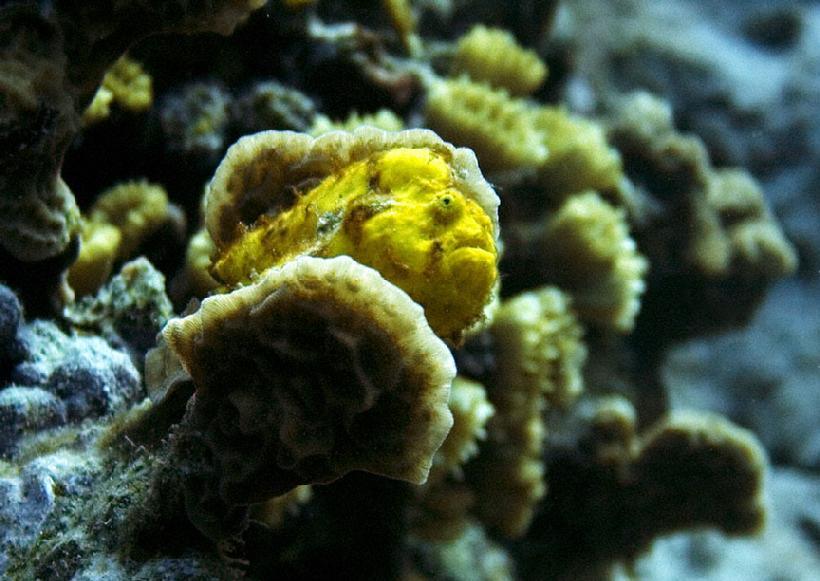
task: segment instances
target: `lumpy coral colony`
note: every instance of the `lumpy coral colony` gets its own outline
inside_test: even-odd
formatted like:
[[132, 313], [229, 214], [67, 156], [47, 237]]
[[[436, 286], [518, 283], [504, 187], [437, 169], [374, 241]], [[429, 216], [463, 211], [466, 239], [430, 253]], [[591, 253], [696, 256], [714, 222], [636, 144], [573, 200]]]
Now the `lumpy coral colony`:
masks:
[[[341, 578], [470, 579], [605, 578], [614, 563], [631, 561], [666, 532], [708, 525], [730, 534], [754, 534], [763, 524], [765, 454], [753, 435], [719, 416], [668, 409], [658, 366], [666, 347], [683, 337], [743, 323], [770, 282], [792, 273], [797, 260], [752, 177], [738, 169], [715, 169], [699, 139], [676, 130], [667, 104], [646, 93], [614, 96], [595, 118], [572, 113], [553, 98], [555, 86], [544, 61], [555, 4], [525, 8], [477, 9], [471, 22], [469, 3], [387, 1], [368, 9], [353, 1], [269, 2], [242, 0], [179, 2], [14, 2], [0, 9], [0, 247], [0, 382], [0, 576], [11, 578], [314, 578], [332, 572]], [[248, 19], [232, 39], [152, 36], [158, 33], [229, 32]], [[444, 32], [452, 22], [472, 23], [454, 37]], [[182, 66], [204, 80], [181, 84]], [[535, 33], [548, 35], [536, 52]]]

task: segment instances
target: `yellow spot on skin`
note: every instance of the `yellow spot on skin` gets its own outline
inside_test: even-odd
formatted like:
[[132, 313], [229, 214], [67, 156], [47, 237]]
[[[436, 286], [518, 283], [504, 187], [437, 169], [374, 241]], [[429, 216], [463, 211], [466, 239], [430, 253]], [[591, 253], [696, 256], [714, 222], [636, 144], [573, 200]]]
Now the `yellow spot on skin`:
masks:
[[386, 279], [400, 287], [425, 308], [425, 314], [433, 330], [444, 338], [457, 338], [463, 330], [480, 317], [495, 282], [497, 257], [491, 220], [480, 206], [457, 190], [450, 166], [443, 155], [424, 148], [400, 148], [374, 154], [326, 178], [316, 187], [300, 195], [292, 207], [273, 217], [263, 217], [243, 236], [225, 250], [213, 266], [213, 275], [228, 286], [249, 282], [256, 274], [304, 254], [322, 257], [346, 255], [379, 271]]

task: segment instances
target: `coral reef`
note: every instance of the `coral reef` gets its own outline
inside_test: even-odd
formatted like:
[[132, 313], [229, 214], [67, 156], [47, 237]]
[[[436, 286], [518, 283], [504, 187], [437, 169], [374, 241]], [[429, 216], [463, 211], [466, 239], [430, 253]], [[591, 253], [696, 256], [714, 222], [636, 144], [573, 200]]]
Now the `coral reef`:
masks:
[[513, 95], [527, 95], [533, 93], [546, 80], [547, 68], [534, 51], [525, 49], [517, 44], [512, 34], [502, 29], [493, 29], [479, 25], [474, 27], [458, 41], [452, 63], [452, 71], [453, 75], [466, 74], [475, 81], [488, 83], [494, 87], [504, 89]]
[[[187, 462], [188, 448], [211, 450], [216, 482], [209, 486], [201, 474], [187, 485], [189, 515], [204, 531], [213, 504], [220, 500], [229, 506], [257, 502], [285, 493], [299, 484], [326, 483], [356, 469], [419, 483], [425, 482], [433, 456], [453, 422], [446, 403], [455, 367], [444, 345], [430, 330], [418, 305], [374, 271], [346, 257], [330, 259], [303, 257], [268, 272], [257, 283], [226, 294], [207, 298], [192, 316], [170, 322], [162, 333], [197, 386], [196, 404], [188, 413], [189, 426], [177, 434], [178, 461]], [[241, 452], [252, 439], [257, 450], [251, 457]], [[226, 343], [241, 346], [233, 355], [224, 352]], [[193, 496], [203, 486], [214, 491]], [[319, 352], [310, 347], [317, 341], [324, 346]], [[192, 513], [192, 505], [205, 514]], [[226, 434], [226, 422], [234, 425]]]
[[448, 404], [453, 416], [453, 426], [434, 457], [428, 481], [417, 490], [418, 502], [410, 517], [410, 527], [414, 536], [427, 541], [452, 541], [462, 536], [471, 525], [470, 511], [475, 504], [475, 495], [464, 481], [463, 466], [479, 453], [479, 442], [486, 438], [486, 424], [495, 412], [495, 408], [489, 403], [484, 385], [458, 376], [452, 382]]
[[[647, 197], [653, 209], [636, 226], [636, 237], [652, 266], [648, 285], [657, 289], [646, 296], [657, 299], [644, 306], [644, 313], [658, 321], [665, 320], [663, 335], [680, 337], [697, 330], [721, 328], [746, 321], [757, 305], [769, 282], [793, 273], [798, 265], [795, 250], [771, 215], [760, 189], [752, 178], [740, 171], [714, 168], [701, 141], [696, 136], [683, 134], [674, 128], [671, 111], [665, 103], [647, 93], [638, 93], [623, 99], [610, 122], [610, 138], [622, 154], [626, 173]], [[687, 303], [687, 321], [678, 321], [659, 312], [672, 302]], [[738, 294], [730, 308], [714, 288], [734, 285]]]
[[592, 189], [604, 195], [633, 212], [625, 185], [620, 153], [608, 144], [604, 128], [598, 123], [573, 115], [567, 111], [552, 107], [540, 107], [533, 113], [532, 123], [542, 133], [544, 142], [550, 153], [548, 158], [538, 169], [537, 182], [543, 189], [546, 200], [554, 204], [565, 200], [567, 196]]
[[760, 531], [764, 521], [763, 478], [764, 452], [752, 435], [717, 416], [692, 412], [673, 413], [640, 435], [636, 435], [634, 410], [627, 401], [617, 398], [587, 401], [575, 420], [581, 424], [573, 428], [579, 440], [571, 450], [556, 446], [550, 451], [548, 464], [552, 488], [544, 508], [532, 528], [532, 541], [546, 543], [541, 549], [547, 554], [563, 555], [561, 559], [551, 559], [541, 572], [555, 578], [587, 578], [605, 574], [608, 565], [616, 556], [631, 559], [644, 550], [656, 536], [685, 527], [709, 525], [734, 535]]
[[169, 203], [167, 193], [161, 186], [144, 181], [136, 181], [119, 184], [103, 192], [89, 211], [89, 215], [83, 222], [79, 256], [68, 272], [68, 283], [78, 296], [85, 296], [96, 292], [109, 277], [116, 262], [134, 257], [152, 236], [163, 230], [179, 231], [185, 229], [184, 216], [178, 207]]
[[86, 221], [82, 225], [80, 240], [80, 253], [67, 272], [67, 282], [76, 295], [83, 296], [93, 293], [102, 286], [112, 273], [121, 243], [122, 236], [120, 230], [111, 224]]
[[60, 162], [75, 132], [82, 112], [91, 100], [107, 68], [135, 42], [152, 34], [211, 30], [227, 34], [253, 10], [263, 3], [259, 0], [226, 0], [206, 6], [179, 1], [172, 4], [132, 2], [104, 3], [87, 11], [65, 1], [48, 6], [32, 2], [15, 2], [0, 9], [4, 32], [0, 55], [3, 63], [2, 84], [4, 95], [0, 138], [4, 151], [13, 152], [3, 160], [0, 187], [0, 208], [7, 217], [0, 226], [2, 248], [16, 258], [31, 261], [53, 257], [65, 249], [74, 231], [77, 217], [72, 193], [60, 177]]
[[83, 122], [87, 124], [103, 120], [110, 115], [110, 106], [112, 102], [126, 110], [134, 112], [146, 111], [150, 108], [153, 99], [152, 84], [152, 79], [144, 70], [141, 64], [127, 57], [123, 56], [115, 62], [105, 75], [100, 86], [95, 94], [91, 103], [84, 112], [82, 118]]
[[343, 121], [333, 121], [321, 114], [317, 116], [309, 132], [314, 135], [319, 135], [334, 130], [341, 130], [352, 131], [361, 126], [367, 125], [388, 131], [399, 131], [405, 128], [402, 119], [390, 110], [382, 109], [372, 114], [359, 115], [355, 112]]
[[820, 251], [816, 210], [820, 9], [807, 2], [757, 1], [742, 8], [715, 0], [589, 0], [492, 2], [488, 0], [268, 0], [43, 2], [13, 0], [0, 6], [0, 577], [12, 579], [317, 579], [486, 580], [814, 579], [819, 525], [816, 302]]
[[237, 132], [242, 135], [269, 129], [287, 129], [301, 131], [308, 131], [316, 114], [316, 107], [310, 98], [298, 91], [274, 81], [264, 81], [255, 84], [230, 104], [230, 114]]
[[446, 139], [474, 150], [483, 168], [489, 171], [513, 170], [519, 168], [536, 168], [548, 158], [548, 150], [544, 144], [540, 133], [530, 122], [527, 104], [519, 99], [513, 98], [503, 89], [495, 89], [483, 83], [476, 83], [465, 77], [434, 81], [427, 96], [425, 123]]
[[501, 304], [489, 333], [493, 335], [498, 361], [493, 378], [488, 383], [488, 397], [496, 412], [487, 424], [488, 436], [486, 445], [474, 462], [467, 466], [468, 480], [476, 489], [476, 515], [489, 527], [511, 537], [521, 536], [526, 532], [538, 504], [545, 494], [544, 467], [542, 460], [546, 428], [543, 420], [547, 407], [568, 405], [581, 391], [581, 370], [587, 353], [581, 341], [582, 331], [571, 310], [567, 296], [556, 288], [544, 288], [514, 298]]
[[[640, 297], [646, 289], [644, 280], [648, 266], [647, 261], [637, 250], [636, 244], [631, 237], [623, 210], [606, 203], [596, 192], [586, 191], [572, 197], [540, 223], [513, 225], [505, 258], [508, 272], [528, 285], [548, 283], [557, 285], [572, 295], [574, 309], [584, 322], [622, 332], [631, 331], [640, 308]], [[520, 282], [516, 281], [507, 286], [513, 290]]]
[[118, 274], [93, 297], [86, 297], [66, 307], [63, 315], [76, 329], [99, 334], [111, 344], [128, 352], [137, 366], [141, 368], [144, 355], [154, 345], [157, 334], [173, 314], [172, 306], [165, 292], [165, 279], [146, 258], [140, 258], [123, 265]]
[[210, 158], [216, 158], [224, 148], [226, 131], [229, 120], [229, 96], [218, 84], [197, 82], [187, 85], [177, 94], [168, 97], [162, 108], [160, 120], [168, 149], [175, 152], [190, 153], [201, 153]]

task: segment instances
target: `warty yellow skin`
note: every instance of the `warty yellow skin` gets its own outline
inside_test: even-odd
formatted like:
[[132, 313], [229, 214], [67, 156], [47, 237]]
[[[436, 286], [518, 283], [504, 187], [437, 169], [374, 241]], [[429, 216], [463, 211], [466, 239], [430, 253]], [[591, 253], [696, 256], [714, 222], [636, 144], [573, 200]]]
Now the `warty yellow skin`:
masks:
[[212, 269], [213, 276], [228, 286], [251, 281], [261, 272], [304, 254], [320, 257], [349, 256], [361, 263], [372, 267], [422, 305], [431, 328], [441, 337], [455, 339], [470, 325], [481, 317], [497, 276], [497, 254], [491, 221], [481, 206], [455, 188], [451, 167], [443, 156], [426, 148], [398, 148], [377, 153], [344, 168], [298, 196], [293, 206], [273, 217], [264, 216], [219, 256]]

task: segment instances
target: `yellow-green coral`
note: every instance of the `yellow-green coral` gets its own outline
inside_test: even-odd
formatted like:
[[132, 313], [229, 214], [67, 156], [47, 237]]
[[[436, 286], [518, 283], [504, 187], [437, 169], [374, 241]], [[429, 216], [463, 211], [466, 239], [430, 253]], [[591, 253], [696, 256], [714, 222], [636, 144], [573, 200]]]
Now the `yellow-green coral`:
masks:
[[382, 109], [374, 113], [365, 114], [361, 115], [355, 112], [350, 115], [343, 121], [334, 121], [324, 115], [318, 114], [308, 133], [317, 136], [330, 131], [339, 130], [352, 131], [362, 126], [370, 126], [389, 131], [399, 131], [404, 129], [404, 124], [401, 118], [391, 111], [386, 109]]
[[211, 258], [216, 249], [206, 229], [201, 229], [192, 236], [188, 243], [186, 251], [185, 269], [184, 271], [185, 283], [188, 293], [196, 296], [203, 297], [220, 285], [210, 274]]
[[[797, 266], [797, 255], [770, 212], [761, 189], [747, 172], [736, 169], [719, 169], [709, 174], [706, 195], [706, 204], [713, 216], [704, 217], [702, 229], [711, 231], [711, 236], [717, 239], [724, 249], [710, 254], [725, 257], [720, 262], [720, 271], [730, 267], [751, 275], [774, 279], [793, 273]], [[692, 258], [698, 260], [696, 253]]]
[[68, 279], [70, 285], [77, 294], [84, 295], [95, 292], [109, 278], [114, 262], [133, 257], [140, 245], [163, 224], [172, 219], [167, 195], [163, 187], [144, 181], [133, 181], [116, 185], [102, 193], [90, 210], [89, 216], [83, 220], [80, 253], [74, 264], [70, 267]]
[[84, 221], [82, 227], [80, 252], [78, 258], [70, 267], [68, 273], [68, 283], [77, 295], [83, 296], [93, 293], [103, 285], [110, 275], [120, 247], [122, 237], [119, 229], [109, 224]]
[[616, 192], [621, 188], [624, 178], [621, 159], [617, 151], [608, 145], [605, 134], [601, 125], [592, 121], [575, 116], [560, 108], [544, 106], [532, 111], [532, 124], [542, 133], [544, 142], [550, 153], [549, 157], [538, 169], [539, 184], [543, 187], [548, 198], [555, 201], [562, 201], [568, 195], [588, 190], [595, 190], [601, 193], [608, 192]]
[[564, 407], [573, 402], [583, 389], [581, 371], [586, 359], [587, 351], [583, 341], [583, 329], [579, 323], [573, 309], [573, 304], [568, 294], [554, 287], [544, 287], [522, 294], [504, 302], [496, 313], [496, 317], [490, 330], [497, 343], [499, 356], [494, 385], [498, 385], [503, 390], [530, 389], [543, 395], [551, 406]]
[[581, 341], [582, 330], [570, 308], [570, 299], [556, 288], [545, 288], [524, 294], [503, 303], [497, 312], [490, 330], [495, 342], [498, 367], [491, 382], [487, 386], [489, 398], [496, 411], [487, 426], [488, 437], [476, 459], [466, 467], [469, 483], [473, 485], [476, 496], [476, 513], [483, 522], [510, 537], [520, 536], [526, 532], [538, 503], [545, 494], [544, 467], [542, 460], [544, 439], [546, 435], [543, 415], [548, 404], [562, 406], [574, 400], [582, 389], [581, 370], [586, 357], [586, 349]]
[[[356, 161], [331, 170], [319, 183], [294, 193], [296, 198], [290, 207], [272, 216], [262, 215], [241, 235], [221, 248], [211, 271], [215, 278], [229, 286], [251, 281], [258, 273], [304, 254], [323, 257], [346, 255], [375, 268], [388, 280], [402, 289], [423, 306], [430, 325], [441, 336], [457, 343], [464, 331], [482, 317], [485, 305], [491, 300], [497, 277], [494, 218], [474, 195], [473, 187], [464, 182], [465, 172], [455, 171], [453, 153], [428, 132], [407, 132], [406, 138], [431, 141], [428, 147], [400, 147], [404, 134], [388, 134], [371, 128], [352, 136], [356, 139], [373, 136], [394, 140], [397, 146], [370, 153], [360, 152]], [[350, 138], [333, 132], [324, 136], [331, 141]], [[232, 163], [230, 152], [225, 162], [230, 170]]]
[[640, 298], [645, 289], [644, 279], [648, 269], [648, 262], [639, 252], [630, 234], [624, 211], [606, 202], [596, 192], [585, 192], [571, 197], [548, 219], [537, 243], [541, 266], [548, 281], [559, 286], [571, 294], [575, 310], [583, 320], [621, 332], [631, 331], [640, 306]]
[[469, 514], [476, 497], [464, 481], [461, 467], [479, 452], [478, 443], [486, 437], [486, 423], [495, 411], [489, 402], [483, 385], [473, 381], [457, 376], [452, 383], [448, 405], [453, 415], [453, 425], [444, 442], [435, 455], [428, 482], [417, 490], [418, 503], [411, 515], [411, 526], [415, 534], [426, 539], [452, 539], [460, 535], [469, 522]]
[[504, 90], [496, 90], [485, 84], [472, 82], [466, 76], [455, 79], [443, 79], [432, 82], [428, 92], [426, 110], [426, 123], [445, 138], [457, 144], [467, 146], [475, 151], [483, 170], [515, 170], [540, 167], [546, 160], [549, 154], [541, 132], [533, 126], [529, 104], [521, 100], [513, 98]]
[[509, 31], [477, 25], [459, 39], [452, 63], [452, 70], [456, 75], [467, 73], [473, 80], [486, 82], [497, 88], [505, 89], [514, 95], [528, 95], [537, 89], [544, 81], [547, 75], [547, 68], [535, 52], [521, 47]]
[[92, 101], [83, 113], [82, 118], [83, 123], [87, 125], [100, 121], [109, 117], [110, 113], [110, 107], [113, 100], [113, 94], [107, 87], [100, 86], [94, 96]]
[[453, 426], [444, 442], [434, 458], [434, 468], [446, 472], [458, 471], [463, 464], [478, 453], [478, 442], [486, 437], [485, 425], [494, 412], [492, 404], [488, 401], [484, 386], [479, 383], [457, 376], [452, 383], [449, 402], [449, 406], [454, 418]]
[[106, 223], [118, 227], [123, 237], [118, 252], [120, 258], [131, 257], [141, 243], [168, 219], [169, 206], [167, 193], [161, 186], [144, 181], [130, 181], [115, 186], [103, 192], [92, 207], [90, 213], [90, 221], [97, 223]]
[[106, 74], [101, 85], [111, 92], [114, 102], [129, 111], [144, 111], [150, 108], [153, 98], [152, 79], [145, 71], [140, 63], [124, 55], [115, 62]]
[[[681, 133], [675, 128], [671, 109], [667, 103], [647, 93], [637, 93], [623, 99], [610, 123], [609, 135], [630, 166], [634, 179], [660, 202], [648, 221], [658, 223], [645, 229], [644, 238], [648, 240], [647, 248], [656, 252], [652, 260], [659, 263], [660, 271], [685, 268], [705, 279], [718, 279], [737, 276], [747, 279], [775, 279], [792, 273], [797, 265], [796, 253], [769, 210], [760, 186], [746, 171], [735, 169], [717, 169], [712, 166], [705, 145], [697, 137]], [[677, 259], [677, 265], [665, 264]]]
[[124, 55], [113, 64], [104, 77], [100, 87], [83, 115], [83, 122], [90, 123], [109, 117], [110, 111], [110, 105], [112, 101], [127, 111], [138, 112], [145, 111], [150, 108], [153, 98], [152, 77], [143, 69], [142, 64]]
[[393, 26], [406, 48], [412, 53], [417, 50], [419, 44], [419, 40], [416, 34], [416, 17], [413, 11], [410, 0], [382, 0], [384, 7], [387, 12]]

